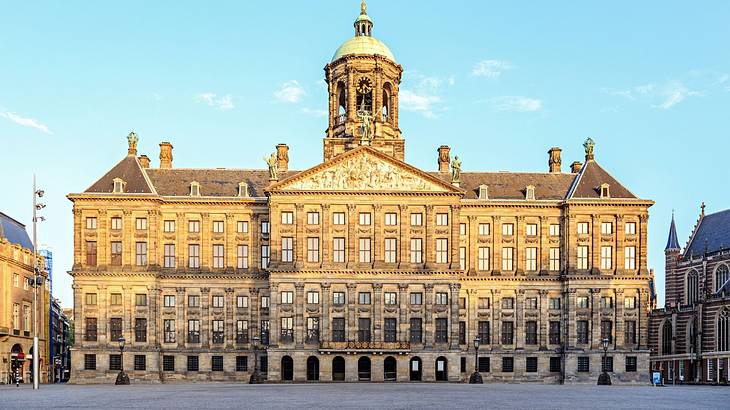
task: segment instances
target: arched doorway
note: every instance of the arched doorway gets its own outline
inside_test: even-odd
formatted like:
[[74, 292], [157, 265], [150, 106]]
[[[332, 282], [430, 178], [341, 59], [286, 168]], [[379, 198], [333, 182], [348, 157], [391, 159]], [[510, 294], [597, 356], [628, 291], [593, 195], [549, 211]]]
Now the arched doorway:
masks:
[[307, 381], [315, 381], [319, 380], [319, 362], [318, 358], [314, 356], [310, 356], [307, 360]]
[[396, 381], [397, 377], [397, 362], [395, 358], [391, 356], [384, 359], [384, 381]]
[[11, 383], [16, 383], [16, 375], [20, 382], [24, 382], [24, 361], [19, 360], [23, 354], [23, 350], [21, 344], [14, 344], [11, 349]]
[[336, 356], [332, 361], [332, 381], [345, 381], [345, 373], [346, 367], [344, 358], [340, 356]]
[[409, 365], [410, 381], [422, 381], [422, 360], [418, 357], [414, 357], [410, 359]]
[[362, 356], [358, 361], [358, 380], [363, 381], [367, 381], [371, 380], [371, 362], [368, 357]]
[[287, 355], [282, 357], [281, 362], [281, 381], [293, 381], [293, 359]]
[[447, 365], [448, 365], [446, 357], [437, 357], [435, 364], [435, 370], [436, 368], [435, 375], [436, 381], [447, 381], [448, 379]]

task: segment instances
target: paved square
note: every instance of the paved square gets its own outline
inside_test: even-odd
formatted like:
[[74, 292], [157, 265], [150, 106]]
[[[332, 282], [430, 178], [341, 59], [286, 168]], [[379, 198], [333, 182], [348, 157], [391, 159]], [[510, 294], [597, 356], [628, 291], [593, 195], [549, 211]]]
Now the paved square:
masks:
[[357, 384], [283, 384], [256, 385], [221, 383], [114, 386], [102, 385], [42, 385], [40, 391], [34, 393], [29, 386], [0, 386], [0, 408], [17, 409], [83, 408], [96, 409], [123, 408], [138, 409], [168, 408], [185, 409], [220, 408], [247, 408], [264, 409], [296, 408], [301, 409], [324, 408], [387, 408], [410, 409], [433, 408], [559, 408], [582, 409], [594, 408], [649, 409], [665, 408], [690, 409], [721, 409], [730, 407], [730, 387], [695, 386], [667, 387], [599, 387], [590, 385], [568, 386], [533, 384], [487, 384], [483, 385], [410, 383], [394, 384], [363, 383]]

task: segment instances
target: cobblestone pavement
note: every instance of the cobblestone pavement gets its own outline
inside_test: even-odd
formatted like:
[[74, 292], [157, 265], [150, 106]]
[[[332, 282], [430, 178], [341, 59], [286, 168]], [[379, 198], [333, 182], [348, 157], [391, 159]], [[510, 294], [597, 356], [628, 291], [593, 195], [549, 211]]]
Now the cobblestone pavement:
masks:
[[311, 409], [316, 408], [391, 408], [404, 409], [441, 408], [555, 408], [584, 409], [606, 408], [637, 409], [677, 408], [688, 409], [730, 409], [730, 387], [695, 386], [667, 387], [600, 387], [589, 385], [568, 386], [525, 384], [491, 384], [479, 385], [457, 384], [362, 384], [329, 384], [257, 385], [218, 383], [193, 383], [185, 384], [115, 386], [111, 385], [41, 385], [41, 391], [33, 392], [29, 385], [19, 387], [0, 385], [0, 409], [46, 409], [79, 408], [103, 409], [118, 408], [141, 409], [169, 408], [173, 409], [234, 408], [252, 408], [256, 409], [283, 408]]

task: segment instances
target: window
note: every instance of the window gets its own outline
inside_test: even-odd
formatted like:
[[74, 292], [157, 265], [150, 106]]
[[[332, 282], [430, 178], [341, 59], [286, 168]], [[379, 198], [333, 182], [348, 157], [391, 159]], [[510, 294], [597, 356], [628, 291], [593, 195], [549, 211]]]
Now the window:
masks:
[[163, 371], [172, 372], [174, 371], [175, 365], [174, 367], [175, 360], [175, 356], [169, 355], [164, 355], [163, 358]]
[[115, 306], [123, 305], [122, 304], [122, 295], [119, 293], [112, 293], [110, 296], [110, 305]]
[[609, 356], [605, 356], [607, 357], [602, 357], [602, 369], [607, 372], [613, 372], [613, 357]]
[[112, 217], [111, 220], [111, 229], [114, 230], [121, 230], [122, 228], [122, 218], [120, 217]]
[[525, 267], [526, 271], [537, 271], [537, 248], [533, 247], [525, 248], [525, 256], [526, 262]]
[[411, 213], [410, 217], [411, 221], [411, 226], [422, 226], [423, 213]]
[[687, 274], [686, 281], [685, 295], [687, 304], [692, 304], [696, 303], [699, 299], [699, 277], [697, 271], [693, 270]]
[[23, 330], [28, 333], [31, 329], [31, 307], [28, 305], [24, 305], [23, 308], [23, 315], [24, 323]]
[[478, 270], [483, 271], [488, 271], [490, 268], [490, 247], [478, 247]]
[[200, 307], [200, 296], [198, 295], [188, 295], [188, 307], [190, 307], [195, 308]]
[[478, 371], [481, 373], [486, 373], [490, 372], [490, 358], [488, 357], [479, 357], [478, 360]]
[[478, 199], [482, 200], [486, 200], [489, 198], [488, 193], [488, 186], [486, 185], [480, 185], [478, 188]]
[[444, 318], [435, 318], [435, 343], [444, 343], [448, 342], [448, 319]]
[[109, 370], [115, 371], [121, 370], [121, 355], [117, 354], [110, 354], [109, 357]]
[[730, 278], [730, 270], [727, 265], [721, 264], [716, 268], [715, 273], [715, 291], [718, 293], [723, 286]]
[[576, 322], [577, 342], [579, 344], [587, 344], [588, 342], [589, 331], [588, 324], [589, 322], [585, 320], [580, 320]]
[[537, 322], [531, 320], [525, 322], [525, 344], [530, 345], [537, 345]]
[[321, 238], [315, 237], [308, 237], [307, 240], [307, 262], [314, 263], [319, 262], [319, 239]]
[[175, 301], [176, 303], [175, 296], [176, 295], [164, 295], [163, 298], [163, 307], [175, 307]]
[[345, 225], [345, 213], [343, 212], [334, 212], [333, 215], [333, 225]]
[[196, 319], [188, 320], [188, 343], [200, 343], [200, 321]]
[[490, 307], [490, 298], [483, 297], [479, 297], [481, 298], [478, 298], [478, 305], [479, 309], [489, 309]]
[[590, 370], [590, 365], [589, 357], [582, 356], [577, 358], [577, 371], [580, 372], [589, 372]]
[[371, 303], [371, 293], [369, 292], [359, 292], [358, 296], [358, 300], [360, 305], [370, 305]]
[[501, 307], [504, 309], [510, 310], [514, 308], [514, 298], [510, 297], [506, 297], [502, 299]]
[[525, 308], [528, 309], [538, 309], [538, 302], [536, 297], [529, 297], [525, 299]]
[[249, 265], [248, 245], [237, 245], [237, 269], [248, 269]]
[[164, 319], [163, 323], [164, 331], [164, 343], [175, 343], [176, 338], [175, 319]]
[[637, 344], [636, 331], [636, 321], [632, 320], [628, 320], [624, 322], [624, 329], [625, 333], [624, 338], [624, 344]]
[[371, 342], [371, 318], [358, 318], [358, 342]]
[[293, 291], [282, 291], [280, 294], [280, 303], [283, 304], [292, 304], [294, 295]]
[[110, 318], [110, 341], [115, 342], [119, 340], [123, 336], [122, 327], [122, 318]]
[[86, 264], [90, 266], [96, 266], [97, 262], [97, 241], [86, 241]]
[[262, 235], [268, 235], [270, 232], [270, 222], [268, 221], [261, 221], [260, 226]]
[[223, 221], [213, 221], [212, 225], [213, 229], [213, 233], [224, 233], [225, 229], [225, 222]]
[[577, 249], [577, 269], [584, 270], [588, 269], [588, 246], [578, 246]]
[[[20, 279], [20, 275], [16, 273], [13, 273], [13, 286], [17, 288], [19, 287]], [[27, 283], [27, 279], [26, 282], [24, 283]]]
[[448, 293], [444, 292], [437, 292], [436, 295], [436, 299], [435, 304], [438, 305], [448, 305]]
[[628, 235], [635, 235], [636, 233], [636, 223], [634, 222], [627, 222], [625, 225], [625, 234]]
[[512, 236], [514, 232], [514, 224], [510, 223], [506, 223], [502, 225], [502, 235], [505, 236]]
[[246, 356], [236, 356], [236, 372], [244, 372], [248, 371], [248, 365], [247, 361], [248, 357]]
[[438, 238], [436, 241], [436, 263], [441, 263], [443, 264], [448, 263], [448, 239]]
[[491, 234], [491, 228], [490, 230], [491, 225], [488, 223], [480, 223], [478, 226], [478, 234], [481, 236], [487, 236]]
[[560, 225], [558, 224], [550, 224], [549, 229], [549, 235], [552, 236], [560, 236]]
[[97, 305], [97, 294], [95, 293], [86, 293], [85, 298], [85, 303], [88, 307], [89, 306]]
[[527, 224], [526, 227], [526, 236], [537, 236], [537, 224]]
[[309, 343], [318, 343], [320, 338], [319, 319], [318, 317], [307, 317], [307, 330], [306, 341]]
[[410, 240], [410, 262], [419, 264], [423, 262], [422, 253], [422, 238], [414, 238]]
[[95, 217], [87, 217], [86, 220], [86, 229], [93, 230], [97, 229], [97, 218]]
[[613, 308], [613, 298], [604, 296], [600, 298], [600, 308], [605, 309]]
[[526, 372], [529, 373], [536, 373], [538, 370], [538, 358], [536, 357], [526, 357]]
[[561, 372], [561, 358], [559, 357], [550, 357], [549, 371], [554, 373]]
[[625, 371], [628, 372], [636, 372], [637, 370], [637, 357], [635, 356], [626, 356], [625, 361]]
[[260, 300], [260, 304], [262, 309], [268, 309], [270, 305], [270, 296], [262, 296]]
[[613, 232], [613, 224], [610, 222], [602, 222], [601, 225], [601, 234], [604, 235], [611, 235]]
[[281, 256], [282, 262], [293, 262], [293, 237], [282, 237], [281, 240], [282, 245], [281, 246]]
[[417, 292], [414, 292], [410, 293], [410, 304], [413, 305], [422, 305], [423, 297], [423, 293]]
[[224, 341], [224, 320], [212, 320], [212, 343], [217, 344], [222, 344]]
[[135, 305], [138, 306], [147, 306], [147, 294], [135, 294]]
[[[86, 327], [85, 340], [88, 341], [97, 341], [97, 318], [93, 318], [87, 317], [85, 320]], [[15, 321], [17, 324], [17, 319]], [[14, 305], [17, 306], [19, 305]]]
[[200, 184], [197, 182], [194, 181], [190, 183], [190, 196], [200, 196]]
[[385, 213], [384, 220], [384, 224], [387, 226], [396, 226], [397, 224], [397, 214], [395, 213]]
[[384, 241], [384, 259], [385, 263], [397, 263], [397, 240], [394, 238], [386, 238]]
[[225, 268], [224, 259], [224, 245], [220, 244], [213, 244], [213, 268]]
[[359, 263], [371, 263], [371, 238], [359, 238]]
[[333, 292], [333, 305], [337, 305], [337, 306], [346, 304], [345, 303], [345, 293], [343, 292]]
[[188, 232], [191, 233], [199, 233], [200, 231], [200, 221], [198, 220], [192, 220], [188, 221]]
[[307, 212], [307, 224], [310, 225], [319, 225], [319, 216], [320, 216], [319, 212]]
[[610, 196], [610, 185], [605, 183], [600, 186], [600, 197], [603, 198], [609, 198]]
[[212, 307], [215, 308], [223, 308], [224, 306], [224, 296], [222, 295], [213, 295], [212, 298]]
[[332, 340], [335, 342], [345, 342], [345, 318], [332, 318]]
[[478, 335], [479, 340], [481, 344], [491, 344], [490, 331], [490, 321], [479, 321], [477, 329]]
[[502, 345], [512, 345], [514, 342], [513, 335], [513, 331], [514, 323], [511, 321], [502, 321], [501, 331], [502, 335]]
[[136, 265], [139, 266], [143, 266], [147, 264], [147, 242], [136, 242]]
[[26, 277], [25, 276], [23, 283], [23, 289], [25, 290], [29, 290], [31, 280], [33, 279]]
[[601, 249], [601, 269], [612, 269], [612, 247], [610, 246], [602, 246]]
[[513, 253], [514, 249], [510, 247], [504, 247], [506, 248], [502, 248], [502, 270], [505, 271], [512, 271], [513, 269]]
[[199, 357], [197, 356], [187, 356], [187, 371], [192, 371], [196, 372], [199, 371]]
[[268, 266], [270, 261], [270, 246], [268, 245], [261, 245], [261, 268], [265, 269], [269, 267]]
[[559, 271], [560, 269], [560, 248], [550, 248], [549, 253], [549, 269], [552, 271]]
[[466, 343], [466, 322], [464, 321], [459, 321], [458, 324], [458, 335], [459, 339], [458, 341], [460, 345], [465, 345]]
[[135, 342], [147, 342], [147, 318], [136, 318], [134, 327], [135, 335]]
[[284, 225], [289, 225], [293, 224], [293, 212], [291, 211], [282, 211], [281, 214], [281, 224]]
[[163, 263], [165, 268], [175, 268], [175, 245], [173, 244], [165, 244], [164, 247], [164, 259]]
[[589, 223], [587, 222], [579, 222], [577, 225], [577, 233], [580, 234], [588, 234], [589, 232]]
[[549, 324], [549, 344], [551, 344], [556, 345], [561, 343], [560, 340], [561, 339], [560, 334], [561, 334], [560, 330], [561, 326], [560, 325], [560, 321], [550, 321]]
[[580, 296], [576, 297], [576, 307], [579, 308], [588, 308], [589, 306], [589, 298], [586, 296]]
[[238, 297], [237, 295], [237, 305], [236, 303], [237, 308], [248, 308], [249, 306], [249, 300], [248, 296], [243, 295], [239, 295]]
[[444, 213], [438, 213], [436, 216], [436, 226], [448, 226], [448, 214]]
[[310, 304], [319, 304], [319, 292], [314, 291], [310, 291], [308, 292], [307, 293], [307, 303]]
[[118, 241], [113, 241], [110, 243], [111, 253], [111, 261], [110, 261], [112, 266], [121, 266], [122, 262], [122, 243]]
[[236, 320], [236, 343], [243, 344], [248, 343], [249, 339], [248, 326], [248, 320]]
[[410, 318], [410, 323], [409, 338], [411, 343], [422, 343], [422, 318]]
[[345, 238], [333, 238], [333, 262], [338, 263], [342, 263], [346, 262], [345, 257]]
[[628, 270], [634, 270], [636, 267], [636, 248], [631, 246], [629, 247], [625, 247], [625, 269]]
[[85, 354], [84, 357], [84, 370], [96, 370], [96, 355], [94, 354]]
[[512, 357], [503, 357], [502, 360], [502, 372], [513, 372], [514, 370], [514, 358]]
[[188, 268], [200, 268], [200, 244], [188, 244]]
[[211, 370], [215, 372], [215, 371], [222, 372], [224, 369], [223, 360], [223, 356], [216, 355], [211, 357]]
[[367, 213], [363, 212], [359, 214], [359, 225], [367, 226], [371, 225], [371, 213]]
[[466, 268], [466, 264], [467, 252], [466, 247], [459, 247], [459, 269], [461, 270], [465, 270]]
[[174, 233], [175, 231], [175, 220], [164, 220], [163, 225], [163, 232], [168, 233]]
[[550, 298], [549, 301], [549, 309], [553, 310], [557, 310], [561, 308], [561, 300], [558, 296], [558, 298]]
[[466, 223], [460, 223], [459, 226], [459, 234], [462, 235], [467, 235], [467, 232]]
[[384, 323], [384, 342], [397, 342], [397, 318], [385, 318]]
[[237, 221], [237, 233], [244, 233], [242, 234], [248, 233], [248, 221]]
[[613, 343], [613, 336], [612, 332], [613, 326], [613, 322], [609, 320], [602, 320], [600, 324], [601, 328], [601, 339], [608, 339], [609, 343]]
[[147, 218], [136, 218], [136, 230], [147, 230]]
[[395, 292], [385, 292], [384, 295], [384, 301], [385, 305], [396, 305], [397, 303], [397, 293]]

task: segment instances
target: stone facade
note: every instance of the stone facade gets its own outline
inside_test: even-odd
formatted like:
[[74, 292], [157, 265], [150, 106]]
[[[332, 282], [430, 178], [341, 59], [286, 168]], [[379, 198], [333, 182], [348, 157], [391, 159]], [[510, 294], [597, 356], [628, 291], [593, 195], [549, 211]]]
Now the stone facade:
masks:
[[[586, 162], [565, 173], [560, 170], [560, 149], [550, 149], [548, 173], [462, 172], [446, 145], [438, 148], [438, 171], [426, 172], [404, 162], [404, 140], [398, 127], [398, 86], [402, 70], [384, 45], [371, 38], [372, 23], [364, 8], [355, 24], [357, 36], [343, 45], [325, 70], [330, 92], [329, 126], [324, 141], [324, 162], [302, 172], [288, 169], [289, 147], [279, 144], [268, 170], [177, 169], [172, 166], [171, 143], [164, 146], [160, 169], [151, 169], [146, 156], [137, 157], [135, 136], [130, 135], [127, 156], [84, 192], [68, 195], [74, 206], [74, 279], [76, 344], [73, 354], [73, 383], [111, 382], [119, 371], [117, 339], [121, 335], [128, 341], [123, 364], [132, 381], [211, 380], [247, 380], [254, 366], [253, 338], [262, 340], [261, 359], [269, 381], [407, 380], [464, 382], [474, 370], [474, 339], [480, 338], [479, 365], [486, 380], [558, 383], [595, 383], [601, 369], [601, 338], [608, 338], [615, 383], [645, 383], [648, 379], [647, 315], [650, 308], [647, 261], [648, 202], [633, 195], [595, 162], [593, 142], [586, 142]], [[90, 337], [84, 327], [89, 318], [98, 331]]]

